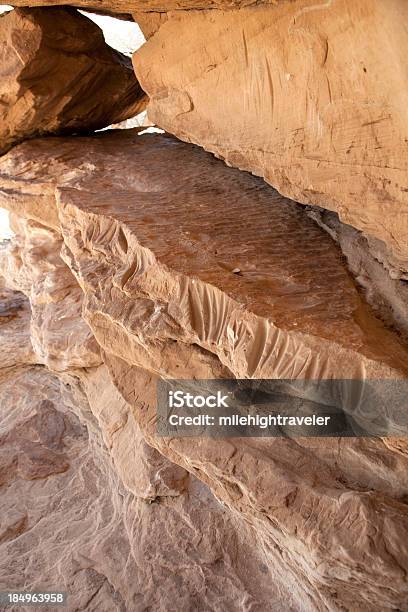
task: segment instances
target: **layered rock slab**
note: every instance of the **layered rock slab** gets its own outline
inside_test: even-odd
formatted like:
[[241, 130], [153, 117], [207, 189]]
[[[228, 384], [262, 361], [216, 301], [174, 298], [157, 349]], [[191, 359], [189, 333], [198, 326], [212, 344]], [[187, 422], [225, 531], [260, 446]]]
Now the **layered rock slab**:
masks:
[[[147, 445], [127, 403], [113, 386], [105, 367], [73, 370], [57, 376], [43, 367], [23, 365], [36, 357], [31, 350], [27, 299], [21, 294], [0, 288], [0, 341], [3, 350], [0, 359], [0, 583], [2, 590], [62, 590], [67, 592], [69, 609], [119, 611], [145, 609], [153, 604], [159, 610], [182, 609], [212, 609], [219, 601], [226, 610], [233, 610], [237, 600], [254, 610], [276, 610], [282, 594], [275, 586], [253, 533], [217, 501], [205, 485]], [[294, 609], [287, 594], [290, 609]]]
[[[275, 4], [282, 0], [98, 0], [74, 0], [72, 5], [81, 8], [96, 9], [99, 11], [104, 11], [121, 14], [139, 11], [148, 13], [157, 11], [162, 12], [184, 9], [192, 10], [215, 9], [227, 9], [255, 5], [262, 3], [267, 4]], [[12, 6], [48, 6], [63, 5], [65, 0], [16, 0]]]
[[312, 0], [297, 1], [231, 11], [175, 11], [148, 29], [149, 34], [159, 29], [134, 56], [135, 71], [144, 89], [150, 96], [149, 117], [157, 125], [185, 140], [196, 143], [220, 157], [229, 164], [262, 176], [282, 194], [303, 203], [318, 205], [338, 212], [341, 220], [388, 244], [390, 265], [406, 273], [408, 268], [407, 103], [407, 79], [405, 64], [408, 38], [405, 26], [408, 8], [404, 1], [339, 0], [317, 4]]
[[[67, 213], [73, 209], [84, 224], [96, 221], [101, 237], [95, 233], [95, 240], [109, 241], [116, 260], [111, 264], [113, 290], [129, 300], [133, 281], [141, 282], [157, 273], [162, 277], [162, 264], [173, 269], [185, 289], [174, 294], [174, 301], [181, 300], [192, 323], [187, 320], [173, 321], [172, 335], [192, 333], [204, 350], [216, 350], [219, 355], [234, 352], [234, 370], [237, 376], [263, 375], [274, 370], [273, 361], [279, 362], [268, 333], [290, 346], [296, 336], [303, 343], [311, 342], [317, 353], [327, 350], [326, 356], [340, 366], [337, 375], [350, 369], [331, 347], [330, 343], [393, 363], [395, 367], [404, 369], [405, 352], [375, 318], [359, 294], [337, 248], [329, 237], [294, 203], [280, 196], [260, 180], [228, 168], [204, 152], [166, 136], [143, 134], [136, 130], [100, 134], [94, 137], [36, 140], [17, 147], [0, 161], [0, 204], [24, 217], [61, 232], [55, 194], [56, 187], [61, 203], [75, 201], [75, 208], [66, 206]], [[273, 320], [274, 331], [258, 331], [258, 338], [251, 343], [253, 354], [242, 358], [237, 332], [227, 330], [232, 323], [245, 333], [246, 327], [265, 319]], [[121, 236], [130, 232], [140, 240], [143, 248], [129, 243]], [[176, 182], [167, 169], [169, 163], [178, 168], [183, 179]], [[291, 375], [292, 365], [282, 357], [279, 373]], [[77, 222], [64, 212], [68, 239], [72, 240], [69, 224]], [[212, 316], [205, 316], [211, 304], [202, 305], [203, 299], [214, 300]], [[120, 280], [121, 268], [137, 266], [125, 274], [126, 282]], [[203, 281], [195, 288], [182, 275]], [[171, 318], [178, 312], [181, 306], [170, 306]], [[231, 299], [228, 306], [220, 296], [219, 290]], [[144, 326], [144, 335], [156, 333]], [[309, 360], [314, 348], [305, 353]], [[249, 311], [255, 318], [248, 322]], [[117, 240], [123, 247], [113, 247]], [[298, 356], [299, 367], [305, 365]], [[312, 338], [319, 338], [318, 347]], [[80, 238], [82, 229], [74, 234]], [[164, 304], [170, 298], [163, 295]]]
[[[64, 239], [64, 258], [79, 281], [85, 296], [84, 315], [106, 354], [104, 358], [113, 379], [150, 444], [207, 484], [221, 501], [255, 528], [281, 594], [275, 608], [291, 605], [305, 609], [373, 609], [380, 604], [384, 609], [403, 608], [406, 597], [404, 538], [407, 530], [405, 440], [369, 441], [247, 440], [219, 441], [158, 438], [155, 434], [155, 376], [196, 378], [239, 377], [405, 377], [406, 351], [380, 324], [358, 293], [337, 246], [295, 203], [286, 200], [255, 177], [232, 170], [203, 151], [167, 136], [141, 134], [136, 130], [84, 138], [47, 140], [49, 166], [41, 156], [41, 141], [33, 142], [40, 154], [35, 169], [40, 182], [52, 185], [46, 198], [37, 201], [16, 189], [24, 174], [14, 182], [14, 202], [46, 218], [46, 201]], [[81, 151], [78, 171], [72, 167], [73, 151]], [[120, 450], [115, 448], [116, 465], [123, 465]], [[95, 396], [103, 385], [96, 382], [89, 396]], [[177, 168], [177, 181], [168, 169]], [[289, 585], [293, 600], [285, 593]]]
[[[156, 377], [114, 356], [106, 355], [105, 360], [115, 383], [130, 404], [147, 440], [173, 461], [185, 467], [209, 485], [217, 497], [255, 528], [277, 583], [289, 588], [299, 610], [350, 610], [405, 609], [407, 586], [406, 582], [407, 554], [402, 542], [406, 539], [408, 524], [406, 467], [408, 459], [405, 440], [390, 439], [382, 440], [310, 439], [247, 439], [231, 438], [227, 440], [164, 438], [157, 436], [155, 429], [156, 393]], [[287, 604], [283, 594], [279, 610]]]
[[51, 133], [73, 133], [98, 129], [134, 116], [145, 108], [146, 98], [135, 77], [128, 58], [107, 46], [102, 32], [95, 24], [72, 8], [42, 8], [17, 9], [0, 16], [0, 97], [2, 102], [0, 112], [0, 153], [3, 153], [16, 143], [31, 137]]
[[[336, 377], [394, 376], [406, 372], [406, 351], [391, 334], [387, 333], [361, 298], [335, 244], [296, 204], [285, 199], [258, 179], [231, 169], [198, 149], [162, 135], [141, 135], [137, 130], [124, 134], [113, 134], [80, 141], [85, 160], [88, 155], [96, 162], [98, 148], [103, 158], [99, 174], [96, 168], [87, 176], [82, 172], [57, 186], [57, 199], [65, 246], [65, 259], [79, 279], [87, 297], [86, 316], [103, 317], [107, 308], [110, 317], [141, 340], [174, 340], [215, 354], [222, 365], [237, 377]], [[178, 167], [178, 182], [168, 172], [168, 164]], [[107, 182], [105, 172], [108, 163], [112, 171]], [[60, 141], [62, 146], [72, 146], [73, 142]]]
[[[57, 188], [58, 207], [65, 245], [64, 258], [73, 269], [85, 293], [84, 315], [104, 350], [112, 378], [130, 405], [150, 444], [206, 482], [221, 500], [251, 523], [261, 536], [279, 584], [288, 584], [297, 602], [307, 609], [349, 609], [355, 603], [370, 610], [379, 600], [386, 609], [401, 605], [406, 596], [404, 570], [407, 561], [399, 543], [408, 529], [407, 509], [403, 499], [404, 443], [389, 446], [351, 443], [332, 453], [333, 440], [321, 444], [276, 440], [251, 441], [167, 440], [154, 436], [156, 376], [185, 377], [396, 377], [405, 375], [406, 351], [384, 330], [361, 299], [335, 245], [304, 214], [298, 206], [283, 199], [256, 178], [233, 171], [197, 149], [163, 136], [126, 134], [135, 164], [134, 168], [115, 157], [130, 178], [120, 175], [119, 166], [111, 176], [110, 190], [96, 191], [98, 176], [73, 178]], [[369, 467], [361, 469], [360, 461], [383, 474], [388, 463], [399, 464], [397, 479], [390, 488], [385, 475], [373, 481]], [[118, 135], [103, 136], [105, 164], [107, 152]], [[177, 167], [178, 183], [168, 174], [169, 160]], [[373, 541], [369, 525], [382, 534]], [[365, 517], [353, 525], [351, 517], [357, 516]], [[392, 574], [395, 587], [387, 588]], [[92, 139], [93, 160], [97, 143]]]

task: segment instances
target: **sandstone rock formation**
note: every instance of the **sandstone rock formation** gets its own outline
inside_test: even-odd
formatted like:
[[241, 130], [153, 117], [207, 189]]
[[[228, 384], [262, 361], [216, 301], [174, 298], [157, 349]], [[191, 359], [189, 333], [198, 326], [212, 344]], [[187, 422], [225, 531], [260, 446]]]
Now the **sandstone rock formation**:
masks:
[[105, 44], [102, 32], [96, 25], [72, 8], [55, 8], [43, 9], [35, 8], [15, 10], [0, 16], [0, 97], [2, 102], [0, 112], [0, 153], [4, 152], [14, 144], [30, 137], [52, 133], [72, 133], [97, 129], [133, 116], [145, 108], [146, 98], [135, 77], [129, 60]]
[[[196, 10], [211, 9], [229, 9], [261, 4], [275, 4], [281, 0], [74, 0], [72, 5], [81, 8], [85, 8], [112, 13], [124, 14], [139, 11], [148, 13], [157, 11], [162, 12], [184, 9]], [[65, 0], [14, 0], [12, 6], [47, 6], [64, 5]]]
[[17, 365], [28, 365], [36, 362], [30, 336], [30, 325], [31, 313], [28, 300], [22, 293], [9, 289], [4, 286], [4, 279], [0, 274], [0, 338], [1, 342], [0, 363], [0, 368], [7, 368]]
[[[166, 475], [173, 467], [155, 452], [161, 464], [161, 471], [156, 471], [154, 462], [149, 463], [150, 473], [143, 475], [138, 467], [143, 455], [130, 448], [126, 458], [126, 470], [139, 474], [139, 491], [134, 493], [123, 485], [117, 463], [114, 469], [84, 389], [72, 377], [63, 384], [57, 377], [40, 367], [20, 367], [10, 371], [0, 370], [1, 443], [0, 464], [1, 510], [0, 517], [0, 584], [3, 589], [30, 590], [62, 590], [68, 592], [68, 609], [105, 610], [116, 611], [145, 609], [153, 604], [158, 610], [181, 609], [210, 609], [216, 603], [226, 609], [233, 609], [237, 600], [256, 610], [264, 610], [279, 596], [260, 553], [255, 550], [253, 535], [241, 523], [238, 531], [236, 521], [214, 498], [204, 485], [191, 476], [184, 479], [184, 488], [176, 494], [167, 488]], [[124, 401], [110, 394], [110, 420], [118, 419], [116, 438], [120, 441], [122, 424], [116, 406]], [[108, 389], [106, 376], [101, 372], [100, 382]], [[152, 499], [143, 496], [153, 491], [161, 495]]]
[[[111, 383], [105, 367], [73, 370], [58, 377], [36, 363], [30, 340], [29, 305], [21, 294], [2, 288], [0, 319], [0, 521], [0, 587], [4, 590], [65, 590], [68, 594], [68, 609], [136, 610], [155, 605], [159, 610], [180, 609], [210, 609], [216, 603], [233, 610], [237, 600], [259, 612], [280, 601], [281, 594], [271, 578], [263, 552], [257, 546], [256, 534], [230, 514], [213, 496], [208, 488], [182, 468], [171, 463], [145, 442], [126, 402]], [[291, 595], [287, 592], [284, 599], [290, 603]], [[64, 329], [60, 328], [62, 344]]]
[[36, 363], [42, 363], [55, 370], [65, 370], [69, 368], [97, 366], [101, 363], [99, 349], [89, 328], [82, 318], [82, 293], [71, 272], [59, 255], [62, 244], [61, 236], [53, 230], [32, 221], [12, 216], [15, 238], [0, 251], [0, 272], [6, 280], [7, 286], [26, 295], [29, 299], [31, 311], [30, 330], [32, 346], [36, 356]]
[[[134, 104], [144, 105], [144, 95], [136, 81], [123, 77], [128, 68], [73, 8], [20, 10], [0, 19], [0, 25], [14, 22], [6, 52], [18, 52], [7, 74], [5, 116], [21, 120], [28, 111], [31, 123], [18, 123], [0, 158], [0, 206], [9, 210], [13, 236], [0, 246], [0, 590], [62, 590], [68, 593], [67, 610], [123, 611], [334, 612], [408, 611], [408, 460], [406, 394], [381, 404], [367, 392], [373, 384], [406, 385], [408, 377], [408, 267], [406, 177], [406, 112], [403, 61], [406, 38], [403, 0], [260, 1], [246, 0], [101, 0], [97, 10], [134, 14], [149, 41], [135, 57], [135, 67], [151, 99], [152, 120], [193, 144], [140, 128], [80, 134], [95, 129], [94, 118], [111, 124]], [[253, 379], [271, 380], [283, 390], [280, 402], [312, 402], [321, 410], [340, 405], [358, 427], [378, 425], [376, 437], [312, 437], [301, 428], [297, 437], [246, 437], [240, 428], [229, 437], [162, 435], [157, 407], [162, 379], [207, 380], [222, 388], [236, 378], [245, 392]], [[331, 382], [318, 398], [306, 384]], [[40, 120], [47, 119], [47, 137], [38, 138]], [[76, 134], [51, 136], [49, 126]]]
[[[57, 230], [62, 219], [65, 246], [74, 250], [83, 230], [76, 230], [77, 223], [87, 225], [95, 213], [101, 214], [91, 237], [113, 251], [114, 263], [109, 263], [114, 280], [112, 288], [105, 281], [99, 291], [117, 293], [118, 299], [125, 299], [133, 284], [157, 275], [162, 278], [161, 266], [175, 270], [177, 280], [168, 280], [163, 289], [153, 286], [159, 293], [149, 296], [149, 285], [143, 288], [143, 296], [171, 303], [163, 311], [161, 324], [156, 314], [153, 318], [163, 340], [178, 335], [206, 351], [216, 352], [223, 366], [238, 377], [292, 376], [298, 373], [324, 377], [334, 370], [339, 375], [386, 375], [385, 362], [394, 370], [405, 371], [406, 352], [391, 335], [387, 333], [363, 303], [338, 249], [300, 207], [280, 196], [260, 180], [230, 169], [199, 149], [158, 134], [139, 135], [140, 129], [102, 133], [94, 137], [38, 140], [18, 146], [0, 161], [0, 177], [7, 186], [0, 203]], [[185, 178], [177, 182], [166, 170], [170, 158]], [[156, 334], [156, 329], [143, 325], [143, 343]], [[126, 235], [133, 231], [143, 248], [141, 254]], [[158, 372], [165, 354], [158, 351], [153, 359]], [[150, 316], [149, 298], [140, 311], [140, 317]], [[250, 349], [241, 347], [240, 334], [248, 338]], [[77, 274], [79, 263], [71, 264], [67, 250], [64, 258]], [[127, 309], [119, 305], [115, 316], [126, 317]], [[274, 351], [288, 343], [279, 361]], [[243, 224], [241, 210], [251, 211], [251, 216]], [[342, 350], [354, 355], [353, 359], [343, 358]], [[103, 308], [116, 308], [109, 298]], [[163, 226], [162, 235], [157, 232], [160, 218]], [[192, 283], [191, 276], [205, 284]], [[138, 274], [139, 269], [149, 271], [146, 275]], [[101, 270], [106, 275], [106, 261]]]
[[[51, 138], [18, 146], [4, 158], [3, 174], [14, 154], [33, 184], [50, 186], [39, 201], [24, 190], [24, 171], [8, 183], [20, 215], [49, 221], [63, 238], [62, 254], [84, 293], [83, 315], [103, 351], [104, 368], [62, 375], [81, 384], [118, 473], [130, 492], [145, 499], [178, 499], [189, 491], [190, 473], [206, 484], [241, 527], [245, 523], [256, 532], [267, 570], [273, 573], [276, 590], [267, 604], [254, 600], [259, 609], [349, 610], [404, 609], [407, 594], [406, 575], [408, 564], [403, 544], [408, 528], [406, 501], [408, 491], [406, 442], [402, 439], [239, 439], [219, 440], [158, 437], [155, 430], [155, 397], [157, 376], [182, 378], [269, 377], [314, 378], [351, 377], [397, 378], [407, 376], [407, 352], [395, 336], [384, 328], [359, 293], [335, 243], [299, 206], [283, 198], [259, 179], [229, 168], [198, 148], [179, 142], [169, 136], [122, 130], [84, 138]], [[169, 171], [169, 167], [177, 167], [177, 182]], [[37, 159], [30, 162], [33, 149], [38, 151]], [[140, 436], [139, 432], [155, 450], [149, 449]], [[186, 588], [186, 597], [191, 598], [191, 585]]]
[[149, 116], [157, 125], [185, 140], [196, 143], [225, 160], [229, 164], [262, 176], [282, 194], [298, 201], [337, 211], [342, 221], [386, 242], [390, 250], [391, 268], [408, 272], [408, 232], [407, 77], [404, 63], [408, 47], [407, 29], [408, 5], [404, 0], [335, 0], [317, 3], [313, 0], [296, 0], [276, 5], [230, 11], [182, 11], [170, 12], [157, 32], [134, 56], [134, 66], [142, 87], [150, 97]]

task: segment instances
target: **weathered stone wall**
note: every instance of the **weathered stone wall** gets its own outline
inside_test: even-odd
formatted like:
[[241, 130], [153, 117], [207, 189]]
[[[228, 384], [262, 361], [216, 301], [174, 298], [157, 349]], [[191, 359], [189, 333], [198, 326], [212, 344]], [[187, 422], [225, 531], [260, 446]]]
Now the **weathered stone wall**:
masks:
[[297, 0], [268, 6], [231, 11], [177, 11], [170, 13], [156, 32], [134, 56], [135, 71], [144, 89], [150, 97], [149, 116], [152, 121], [180, 138], [200, 145], [223, 159], [229, 164], [263, 177], [282, 194], [299, 202], [316, 205], [338, 212], [341, 220], [386, 242], [391, 250], [394, 268], [407, 272], [408, 268], [408, 115], [408, 78], [406, 69], [408, 4], [403, 0], [334, 0], [327, 2]]
[[[149, 40], [134, 58], [138, 81], [124, 58], [107, 47], [99, 30], [72, 8], [22, 9], [0, 18], [1, 81], [0, 86], [0, 206], [9, 209], [14, 237], [0, 245], [0, 590], [67, 590], [68, 610], [281, 612], [407, 610], [408, 444], [390, 406], [383, 408], [384, 436], [373, 438], [205, 438], [162, 437], [157, 434], [157, 383], [161, 379], [333, 379], [405, 381], [408, 375], [406, 141], [406, 5], [400, 0], [352, 0], [258, 2], [105, 0], [97, 9], [134, 14]], [[149, 117], [180, 138], [143, 129], [95, 131], [134, 113], [145, 106], [150, 95]]]

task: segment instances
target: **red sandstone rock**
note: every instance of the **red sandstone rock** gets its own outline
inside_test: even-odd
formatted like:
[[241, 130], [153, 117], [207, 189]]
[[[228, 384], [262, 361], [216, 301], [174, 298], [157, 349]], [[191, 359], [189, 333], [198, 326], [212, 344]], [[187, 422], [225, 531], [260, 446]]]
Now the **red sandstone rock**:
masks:
[[276, 5], [224, 11], [176, 11], [169, 13], [156, 33], [134, 55], [134, 67], [140, 83], [150, 97], [149, 118], [160, 127], [184, 140], [195, 143], [216, 154], [229, 164], [263, 177], [282, 194], [300, 202], [320, 206], [338, 212], [342, 221], [385, 242], [389, 246], [391, 267], [406, 273], [408, 269], [408, 119], [406, 57], [408, 50], [408, 4], [403, 0], [330, 0], [326, 2], [296, 0]]
[[[186, 378], [259, 377], [406, 377], [407, 353], [394, 334], [387, 331], [358, 292], [337, 245], [298, 205], [283, 198], [259, 179], [229, 168], [200, 149], [166, 136], [131, 131], [110, 132], [85, 138], [52, 138], [24, 143], [3, 158], [0, 168], [10, 194], [9, 207], [15, 206], [20, 215], [50, 224], [63, 237], [63, 258], [79, 282], [85, 298], [83, 314], [104, 352], [105, 368], [62, 375], [65, 381], [75, 379], [72, 408], [81, 404], [77, 396], [84, 392], [121, 479], [132, 493], [150, 501], [164, 494], [166, 503], [179, 503], [189, 492], [191, 473], [209, 487], [238, 525], [249, 524], [257, 535], [256, 545], [265, 555], [267, 583], [275, 588], [268, 603], [254, 598], [260, 609], [348, 610], [404, 608], [406, 597], [405, 569], [408, 563], [403, 545], [408, 529], [408, 517], [405, 500], [408, 493], [406, 440], [391, 437], [383, 440], [239, 439], [226, 440], [161, 438], [156, 435], [155, 393], [157, 376]], [[184, 541], [179, 531], [172, 531], [161, 550]], [[141, 591], [150, 601], [167, 602], [162, 591], [154, 595], [146, 585]], [[180, 600], [190, 602], [195, 581], [188, 580]], [[251, 563], [251, 580], [261, 580], [259, 567]], [[162, 515], [147, 529], [160, 530]], [[10, 177], [13, 157], [19, 174]], [[197, 531], [207, 530], [200, 514]], [[174, 589], [174, 576], [165, 584]], [[147, 449], [145, 440], [161, 454]], [[130, 596], [128, 585], [120, 592]], [[146, 535], [144, 523], [136, 525]]]
[[[139, 11], [148, 13], [154, 11], [164, 12], [173, 10], [188, 9], [194, 10], [213, 9], [228, 9], [261, 4], [275, 4], [281, 0], [75, 0], [73, 5], [77, 7], [91, 10], [96, 9], [100, 12], [117, 13], [121, 14]], [[15, 0], [12, 6], [44, 6], [63, 5], [65, 0]]]
[[2, 102], [0, 112], [0, 153], [4, 152], [16, 143], [33, 136], [54, 133], [72, 133], [97, 129], [133, 116], [144, 109], [146, 98], [135, 77], [128, 59], [105, 44], [102, 32], [95, 24], [72, 8], [59, 8], [37, 9], [18, 9], [0, 16], [0, 97]]

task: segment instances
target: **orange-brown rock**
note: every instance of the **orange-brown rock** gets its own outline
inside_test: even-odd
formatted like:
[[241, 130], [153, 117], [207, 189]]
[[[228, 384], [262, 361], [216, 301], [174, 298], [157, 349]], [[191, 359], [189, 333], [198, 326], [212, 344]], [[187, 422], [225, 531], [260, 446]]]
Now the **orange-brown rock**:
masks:
[[134, 20], [139, 26], [145, 38], [148, 39], [167, 21], [167, 13], [155, 12], [147, 12], [139, 11], [132, 14]]
[[34, 136], [56, 133], [73, 133], [98, 129], [134, 116], [145, 107], [146, 99], [135, 77], [129, 59], [106, 45], [102, 32], [95, 24], [72, 8], [29, 9], [17, 9], [0, 16], [0, 153], [3, 153], [16, 143]]
[[[84, 316], [104, 352], [105, 368], [63, 376], [78, 378], [122, 480], [133, 494], [149, 500], [164, 492], [166, 505], [185, 498], [192, 474], [205, 483], [239, 524], [249, 524], [258, 536], [257, 545], [263, 551], [265, 568], [251, 565], [251, 579], [259, 580], [263, 570], [275, 589], [268, 602], [255, 600], [260, 609], [347, 610], [404, 609], [407, 594], [406, 575], [408, 561], [403, 544], [408, 532], [406, 440], [402, 439], [230, 439], [226, 440], [161, 438], [156, 435], [155, 392], [157, 376], [187, 378], [253, 377], [330, 378], [392, 378], [407, 377], [407, 352], [395, 336], [384, 328], [360, 294], [344, 262], [340, 249], [300, 206], [284, 198], [258, 178], [230, 168], [203, 151], [168, 136], [130, 131], [108, 132], [85, 138], [52, 138], [25, 143], [3, 158], [0, 171], [6, 177], [15, 153], [16, 177], [8, 179], [9, 207], [16, 206], [20, 214], [46, 223], [47, 216], [64, 241], [63, 258], [80, 283], [84, 296]], [[169, 466], [140, 439], [140, 429], [147, 443], [171, 460]], [[164, 476], [156, 482], [149, 467]], [[191, 581], [184, 595], [191, 602]], [[112, 390], [110, 378], [121, 395]], [[177, 531], [168, 536], [182, 539]], [[132, 468], [137, 460], [140, 473]], [[34, 149], [38, 158], [30, 162]], [[152, 598], [152, 590], [141, 591]]]
[[149, 116], [154, 123], [183, 139], [200, 145], [223, 159], [229, 164], [262, 176], [282, 194], [303, 203], [318, 205], [338, 212], [341, 220], [387, 243], [393, 275], [408, 271], [408, 136], [406, 55], [408, 50], [408, 4], [403, 0], [330, 0], [326, 2], [297, 0], [272, 6], [252, 7], [226, 11], [174, 11], [134, 57], [135, 70], [142, 86], [150, 97]]
[[[75, 214], [88, 221], [87, 206], [101, 214], [97, 221], [104, 226], [101, 239], [113, 249], [117, 228], [128, 222], [143, 247], [153, 249], [152, 271], [146, 277], [162, 276], [160, 254], [164, 265], [191, 280], [176, 281], [184, 285], [171, 296], [174, 280], [164, 285], [169, 294], [161, 297], [161, 288], [151, 299], [180, 300], [187, 309], [176, 326], [172, 305], [172, 332], [165, 326], [160, 334], [181, 334], [203, 349], [216, 352], [224, 365], [238, 377], [295, 374], [296, 370], [322, 377], [339, 366], [345, 375], [383, 372], [384, 362], [401, 371], [405, 370], [406, 353], [392, 335], [385, 331], [362, 300], [336, 246], [329, 237], [306, 214], [301, 207], [280, 196], [260, 180], [231, 169], [197, 148], [162, 135], [140, 134], [140, 129], [104, 133], [87, 138], [53, 138], [31, 141], [17, 147], [0, 161], [0, 177], [6, 187], [1, 196], [0, 204], [60, 232], [55, 189], [62, 204], [66, 198], [75, 198]], [[129, 257], [139, 257], [139, 246], [135, 254], [121, 237], [125, 247], [115, 255], [118, 270], [126, 267]], [[169, 163], [175, 164], [184, 178], [176, 183], [166, 168]], [[115, 280], [112, 289], [122, 300], [121, 283], [112, 263]], [[160, 351], [146, 355], [157, 367], [165, 357]], [[288, 347], [277, 360], [278, 345], [293, 346], [294, 361], [290, 359]], [[65, 245], [81, 234], [63, 229]], [[243, 351], [239, 339], [241, 333], [248, 338], [252, 350]], [[158, 235], [148, 224], [158, 225], [159, 221], [167, 230]], [[157, 332], [143, 325], [144, 342]], [[202, 289], [190, 285], [197, 275], [204, 284]], [[356, 359], [342, 358], [342, 349], [348, 355], [354, 354]], [[145, 263], [135, 265], [150, 268], [150, 255]], [[134, 274], [130, 276], [125, 287], [131, 286]], [[128, 202], [139, 202], [138, 206], [129, 208]], [[325, 358], [313, 359], [315, 351]], [[249, 219], [242, 223], [243, 210]], [[104, 307], [114, 307], [108, 299]], [[125, 308], [118, 316], [127, 316]], [[270, 321], [265, 329], [264, 319]]]
[[[126, 155], [133, 154], [134, 166], [112, 156], [111, 190], [95, 196], [95, 185], [104, 178], [94, 171], [57, 187], [59, 213], [66, 247], [65, 258], [74, 271], [85, 293], [85, 316], [104, 350], [113, 380], [127, 400], [150, 443], [206, 482], [216, 495], [253, 525], [261, 536], [279, 584], [288, 584], [297, 604], [308, 610], [357, 606], [399, 607], [406, 597], [405, 572], [408, 561], [400, 544], [408, 529], [408, 513], [402, 498], [407, 484], [403, 475], [406, 458], [382, 443], [346, 442], [340, 454], [331, 452], [334, 441], [317, 443], [279, 440], [168, 440], [154, 436], [155, 376], [141, 371], [140, 367], [171, 377], [252, 377], [392, 377], [405, 375], [406, 353], [390, 335], [376, 323], [369, 309], [361, 300], [334, 245], [294, 204], [283, 199], [257, 179], [232, 170], [204, 153], [164, 136], [140, 136], [127, 134]], [[400, 463], [397, 481], [391, 486], [384, 475], [388, 462]], [[168, 172], [169, 158], [178, 169], [178, 183], [171, 188]], [[104, 135], [104, 158], [119, 136]], [[377, 466], [378, 477], [375, 481], [369, 467], [362, 468], [358, 461]], [[89, 141], [95, 162], [97, 143]], [[393, 576], [394, 590], [388, 589], [389, 575]], [[241, 223], [240, 211], [245, 210], [245, 224]]]
[[[77, 7], [91, 10], [96, 9], [101, 12], [125, 14], [140, 11], [148, 13], [157, 11], [163, 13], [167, 11], [186, 9], [194, 10], [213, 9], [229, 9], [261, 4], [275, 4], [281, 0], [73, 0], [72, 5]], [[65, 0], [14, 0], [12, 6], [47, 6], [64, 5]]]

